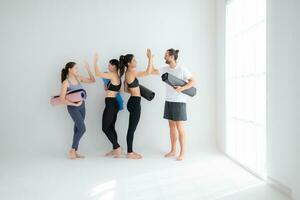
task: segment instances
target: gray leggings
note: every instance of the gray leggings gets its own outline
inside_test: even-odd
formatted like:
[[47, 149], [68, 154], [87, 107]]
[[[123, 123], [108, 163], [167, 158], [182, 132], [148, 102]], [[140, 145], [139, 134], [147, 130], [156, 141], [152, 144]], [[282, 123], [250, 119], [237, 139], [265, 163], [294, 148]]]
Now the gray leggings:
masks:
[[83, 134], [85, 133], [86, 129], [84, 122], [86, 110], [85, 112], [85, 105], [84, 101], [81, 103], [83, 104], [78, 107], [74, 106], [67, 106], [67, 109], [71, 117], [75, 124], [74, 127], [74, 133], [72, 147], [74, 149], [77, 151], [79, 143], [80, 140]]

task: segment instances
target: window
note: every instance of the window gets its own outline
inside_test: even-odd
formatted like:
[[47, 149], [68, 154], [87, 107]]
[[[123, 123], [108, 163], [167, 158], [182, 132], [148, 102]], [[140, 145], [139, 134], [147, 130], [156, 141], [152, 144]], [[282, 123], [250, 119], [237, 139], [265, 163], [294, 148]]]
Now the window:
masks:
[[226, 152], [230, 157], [257, 174], [263, 176], [265, 168], [266, 140], [266, 0], [232, 0], [227, 2], [226, 7], [226, 79], [226, 148]]

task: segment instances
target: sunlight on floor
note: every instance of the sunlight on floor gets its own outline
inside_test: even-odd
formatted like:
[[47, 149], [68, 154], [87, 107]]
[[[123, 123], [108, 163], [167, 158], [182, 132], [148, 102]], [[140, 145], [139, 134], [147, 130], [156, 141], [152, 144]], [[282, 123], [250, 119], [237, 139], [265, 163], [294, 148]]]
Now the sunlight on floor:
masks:
[[221, 159], [205, 163], [201, 161], [191, 164], [170, 167], [128, 177], [116, 179], [102, 183], [92, 189], [90, 193], [90, 197], [113, 200], [120, 199], [184, 199], [188, 196], [191, 199], [200, 199], [198, 198], [209, 200], [216, 199], [253, 187], [258, 186], [263, 184], [263, 182], [241, 169], [230, 161], [225, 159]]
[[247, 197], [255, 197], [255, 200], [287, 200], [286, 198], [265, 184], [264, 182], [250, 174], [222, 155], [221, 154], [203, 154], [196, 157], [188, 158], [183, 162], [178, 162], [173, 159], [167, 159], [160, 155], [145, 155], [145, 159], [139, 161], [135, 161], [124, 159], [114, 159], [96, 156], [91, 156], [83, 160], [74, 162], [61, 157], [37, 157], [5, 158], [3, 163], [0, 167], [0, 171], [6, 171], [1, 175], [0, 184], [0, 199], [19, 200], [21, 195], [23, 199], [38, 200], [63, 200], [67, 199], [78, 200], [187, 200], [251, 200]]
[[113, 190], [115, 189], [116, 185], [116, 181], [114, 180], [107, 182], [99, 185], [93, 188], [90, 194], [90, 198], [91, 197], [98, 195], [102, 196], [103, 199], [104, 197], [108, 200], [109, 199], [113, 199], [114, 195], [114, 191]]

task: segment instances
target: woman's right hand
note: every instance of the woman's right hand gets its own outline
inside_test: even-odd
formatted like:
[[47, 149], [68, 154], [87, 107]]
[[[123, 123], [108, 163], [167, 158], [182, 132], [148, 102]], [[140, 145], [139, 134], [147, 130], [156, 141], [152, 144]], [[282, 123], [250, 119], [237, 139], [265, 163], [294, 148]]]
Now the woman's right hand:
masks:
[[74, 103], [76, 107], [78, 107], [82, 105], [82, 101], [76, 103]]

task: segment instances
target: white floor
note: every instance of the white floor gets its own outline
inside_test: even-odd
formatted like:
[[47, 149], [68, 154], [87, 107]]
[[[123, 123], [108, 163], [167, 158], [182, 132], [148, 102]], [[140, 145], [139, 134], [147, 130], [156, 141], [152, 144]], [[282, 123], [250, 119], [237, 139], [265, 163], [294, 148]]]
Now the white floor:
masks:
[[268, 186], [263, 182], [245, 171], [226, 158], [218, 154], [212, 153], [198, 154], [197, 158], [188, 158], [182, 162], [164, 158], [160, 155], [145, 154], [144, 160], [134, 160], [105, 158], [99, 155], [90, 155], [86, 159], [78, 161], [69, 160], [60, 155], [29, 156], [1, 158], [0, 171], [0, 200], [7, 200], [121, 200], [237, 200], [288, 200], [282, 194]]

